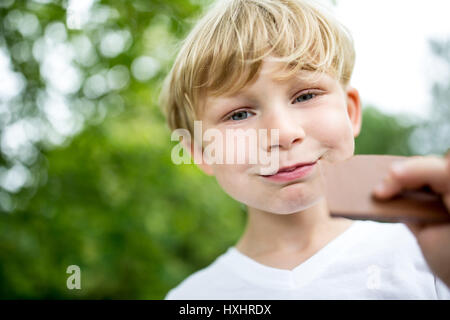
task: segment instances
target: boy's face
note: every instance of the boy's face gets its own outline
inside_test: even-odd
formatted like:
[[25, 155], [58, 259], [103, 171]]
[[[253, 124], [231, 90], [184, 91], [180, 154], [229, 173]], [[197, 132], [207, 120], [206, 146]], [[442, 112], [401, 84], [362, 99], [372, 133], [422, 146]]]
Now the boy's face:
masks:
[[[260, 175], [261, 164], [252, 164], [248, 161], [244, 164], [200, 164], [201, 169], [207, 173], [215, 176], [218, 182], [227, 193], [238, 201], [256, 209], [279, 214], [290, 214], [306, 209], [321, 199], [320, 161], [334, 162], [347, 159], [354, 154], [354, 139], [359, 133], [361, 122], [361, 106], [358, 93], [354, 88], [343, 89], [338, 80], [325, 74], [307, 78], [301, 76], [311, 74], [304, 71], [299, 76], [280, 82], [275, 80], [279, 67], [278, 62], [265, 60], [257, 80], [233, 96], [207, 97], [204, 111], [201, 117], [203, 131], [213, 128], [219, 130], [225, 138], [226, 129], [267, 129], [269, 135], [271, 129], [279, 129], [279, 139], [277, 144], [267, 143], [258, 147], [269, 153], [277, 150], [279, 154], [279, 170], [302, 163], [316, 162], [306, 175], [286, 172], [271, 176]], [[224, 155], [231, 151], [225, 139]], [[233, 150], [238, 153], [243, 150]]]

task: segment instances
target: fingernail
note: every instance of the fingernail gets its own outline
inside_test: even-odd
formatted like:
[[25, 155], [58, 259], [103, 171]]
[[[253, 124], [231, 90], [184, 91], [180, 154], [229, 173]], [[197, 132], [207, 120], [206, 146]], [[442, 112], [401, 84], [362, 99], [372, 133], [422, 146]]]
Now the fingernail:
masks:
[[404, 169], [404, 164], [403, 166], [402, 162], [394, 162], [391, 167], [392, 170], [397, 173], [402, 173]]
[[384, 192], [386, 187], [385, 187], [384, 183], [379, 183], [379, 184], [375, 186], [374, 190], [376, 193], [380, 193], [379, 194]]

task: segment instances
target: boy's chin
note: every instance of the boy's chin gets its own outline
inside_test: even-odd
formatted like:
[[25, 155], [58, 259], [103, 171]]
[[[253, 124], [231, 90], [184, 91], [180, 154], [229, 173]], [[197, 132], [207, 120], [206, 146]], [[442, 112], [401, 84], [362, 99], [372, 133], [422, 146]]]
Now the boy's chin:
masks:
[[302, 199], [301, 202], [298, 198], [296, 201], [281, 201], [277, 203], [273, 203], [266, 205], [261, 205], [254, 206], [248, 205], [250, 211], [253, 207], [253, 209], [279, 215], [288, 215], [302, 212], [320, 204], [324, 198], [323, 196], [319, 196], [309, 199]]

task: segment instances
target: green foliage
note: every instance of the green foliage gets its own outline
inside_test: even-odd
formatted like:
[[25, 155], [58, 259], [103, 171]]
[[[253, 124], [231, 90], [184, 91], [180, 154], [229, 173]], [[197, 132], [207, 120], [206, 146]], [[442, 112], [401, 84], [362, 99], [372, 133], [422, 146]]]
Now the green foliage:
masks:
[[[190, 273], [206, 265], [237, 238], [243, 227], [244, 217], [239, 205], [224, 194], [214, 180], [205, 176], [192, 166], [174, 166], [170, 159], [170, 144], [152, 145], [151, 141], [155, 137], [162, 141], [171, 141], [162, 123], [154, 123], [142, 113], [133, 116], [126, 113], [106, 120], [101, 126], [91, 127], [78, 136], [68, 147], [49, 152], [46, 156], [48, 160], [48, 181], [35, 195], [26, 209], [0, 216], [1, 235], [0, 243], [7, 246], [0, 251], [2, 263], [2, 296], [26, 298], [138, 298], [153, 299], [162, 298], [169, 288], [175, 285]], [[82, 291], [67, 291], [65, 269], [72, 264], [80, 265], [82, 275]]]
[[387, 115], [372, 107], [365, 107], [363, 110], [363, 121], [360, 134], [355, 140], [355, 154], [386, 154], [411, 156], [412, 152], [409, 146], [409, 137], [415, 126], [414, 124], [405, 124], [404, 117], [407, 117], [401, 115], [397, 117]]

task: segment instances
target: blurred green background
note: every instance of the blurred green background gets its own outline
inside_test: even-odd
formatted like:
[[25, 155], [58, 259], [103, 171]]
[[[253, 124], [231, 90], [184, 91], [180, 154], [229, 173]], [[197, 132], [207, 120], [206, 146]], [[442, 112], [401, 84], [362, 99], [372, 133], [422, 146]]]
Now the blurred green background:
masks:
[[[170, 152], [175, 143], [170, 142], [170, 133], [156, 102], [162, 81], [176, 54], [179, 43], [208, 1], [171, 0], [94, 1], [88, 8], [76, 1], [26, 1], [0, 0], [0, 299], [162, 299], [168, 291], [191, 273], [206, 266], [237, 241], [245, 225], [245, 209], [220, 190], [214, 179], [204, 175], [193, 165], [176, 166], [171, 162]], [[448, 147], [450, 108], [450, 79], [433, 85], [433, 117], [423, 120], [406, 115], [390, 116], [382, 113], [372, 106], [364, 106], [363, 131], [356, 141], [356, 154], [387, 154], [408, 155], [426, 153], [442, 154]], [[81, 270], [81, 290], [67, 290], [68, 265], [78, 265]], [[429, 41], [433, 52], [450, 67], [450, 42]]]

